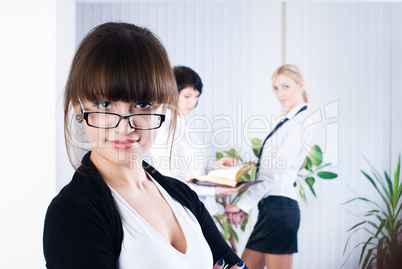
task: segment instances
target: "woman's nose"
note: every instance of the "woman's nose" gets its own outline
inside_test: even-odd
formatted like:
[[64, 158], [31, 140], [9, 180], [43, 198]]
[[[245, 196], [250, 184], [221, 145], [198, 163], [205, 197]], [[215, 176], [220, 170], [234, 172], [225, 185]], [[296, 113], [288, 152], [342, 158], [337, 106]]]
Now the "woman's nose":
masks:
[[129, 123], [129, 119], [122, 119], [119, 124], [117, 128], [118, 128], [119, 133], [126, 134], [128, 134], [134, 131], [135, 129], [131, 127]]

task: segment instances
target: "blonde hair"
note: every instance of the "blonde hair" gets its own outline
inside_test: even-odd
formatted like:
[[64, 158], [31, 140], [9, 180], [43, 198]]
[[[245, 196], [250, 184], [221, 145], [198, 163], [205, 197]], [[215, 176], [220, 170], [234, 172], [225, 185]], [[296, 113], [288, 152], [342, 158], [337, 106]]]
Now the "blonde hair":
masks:
[[[286, 64], [277, 68], [273, 73], [271, 81], [274, 82], [278, 75], [282, 74], [290, 78], [296, 82], [297, 83], [304, 81], [300, 68], [298, 66], [291, 64]], [[307, 104], [309, 100], [308, 95], [305, 89], [303, 87], [303, 99]]]
[[[168, 56], [161, 42], [150, 30], [127, 23], [106, 23], [96, 27], [87, 34], [80, 44], [75, 54], [65, 88], [64, 97], [64, 122], [65, 142], [70, 163], [77, 169], [74, 160], [77, 160], [76, 148], [85, 149], [79, 145], [80, 140], [74, 136], [82, 136], [83, 132], [82, 124], [77, 126], [74, 116], [72, 105], [80, 100], [95, 101], [105, 98], [109, 101], [138, 102], [151, 101], [157, 104], [165, 104], [169, 102], [169, 106], [177, 106], [177, 87]], [[170, 131], [175, 129], [177, 112], [172, 109], [172, 118], [170, 124]]]

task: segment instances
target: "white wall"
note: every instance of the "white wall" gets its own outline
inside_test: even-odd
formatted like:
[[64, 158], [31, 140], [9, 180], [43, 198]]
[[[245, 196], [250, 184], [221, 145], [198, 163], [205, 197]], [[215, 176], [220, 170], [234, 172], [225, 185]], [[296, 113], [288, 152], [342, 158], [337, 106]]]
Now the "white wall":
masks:
[[0, 201], [1, 220], [0, 225], [0, 268], [44, 268], [44, 261], [42, 251], [42, 240], [43, 222], [47, 206], [55, 193], [55, 74], [55, 2], [50, 0], [0, 1], [0, 31], [1, 35], [0, 50], [0, 90], [2, 94], [1, 114], [0, 151], [1, 190]]
[[[402, 148], [402, 111], [399, 104], [402, 98], [401, 83], [402, 7], [398, 4], [354, 4], [351, 9], [343, 4], [326, 6], [292, 1], [288, 5], [288, 19], [294, 18], [309, 29], [300, 36], [287, 34], [287, 59], [301, 65], [314, 105], [318, 108], [335, 100], [339, 101], [339, 118], [330, 121], [339, 125], [339, 165], [334, 170], [341, 175], [337, 181], [321, 184], [317, 191], [319, 197], [304, 208], [300, 234], [300, 253], [296, 255], [294, 268], [337, 268], [342, 259], [341, 252], [346, 235], [345, 231], [354, 221], [340, 204], [354, 191], [371, 196], [358, 171], [367, 168], [361, 158], [362, 153], [381, 170], [395, 167], [395, 158]], [[0, 268], [43, 268], [42, 241], [43, 218], [47, 207], [55, 193], [57, 177], [57, 190], [71, 178], [71, 172], [64, 151], [59, 98], [75, 47], [75, 0], [31, 0], [0, 2], [0, 28], [2, 35], [0, 46], [0, 89], [5, 98], [0, 109], [2, 116], [0, 162], [2, 190], [0, 201], [2, 220], [0, 225], [1, 251]], [[237, 108], [225, 108], [240, 98], [244, 103], [243, 108], [262, 99], [269, 99], [269, 106], [260, 107], [253, 105], [250, 111], [242, 111], [247, 115], [259, 114], [271, 116], [281, 110], [272, 99], [267, 81], [274, 67], [280, 63], [279, 40], [261, 34], [277, 36], [280, 13], [271, 11], [266, 17], [263, 7], [277, 7], [276, 3], [262, 4], [259, 0], [254, 8], [239, 2], [234, 5], [222, 0], [214, 9], [214, 20], [219, 26], [214, 36], [223, 44], [234, 44], [225, 51], [209, 42], [202, 47], [215, 50], [214, 57], [209, 58], [195, 42], [185, 38], [194, 34], [190, 27], [198, 27], [202, 33], [201, 38], [206, 41], [208, 25], [202, 24], [199, 9], [205, 17], [212, 8], [212, 1], [190, 5], [187, 20], [193, 20], [186, 28], [177, 30], [188, 34], [173, 39], [171, 24], [164, 24], [164, 7], [176, 12], [165, 0], [163, 5], [158, 7], [162, 21], [156, 29], [167, 46], [174, 64], [187, 64], [199, 71], [205, 82], [205, 92], [196, 113], [206, 113], [212, 101], [217, 113], [233, 115]], [[223, 35], [232, 23], [241, 28], [241, 38]], [[220, 108], [218, 99], [234, 88], [239, 94], [230, 94], [224, 109]], [[368, 66], [357, 60], [349, 65], [345, 63], [357, 55], [368, 62]], [[224, 70], [220, 63], [230, 64], [235, 59], [241, 63]], [[153, 20], [152, 13], [140, 13], [144, 22]], [[299, 34], [297, 25], [288, 20], [288, 29]], [[344, 268], [356, 268], [356, 257]], [[244, 77], [250, 82], [239, 84], [232, 82]], [[174, 25], [181, 26], [182, 17], [178, 16]], [[241, 14], [237, 13], [236, 5], [244, 5]], [[266, 47], [262, 58], [255, 52]], [[257, 19], [269, 24], [265, 28]], [[291, 40], [295, 41], [298, 46], [291, 46]], [[299, 8], [304, 16], [297, 15]], [[276, 23], [269, 26], [271, 18]], [[236, 52], [246, 50], [249, 54]], [[225, 20], [220, 19], [223, 12]], [[217, 114], [210, 112], [209, 117]], [[260, 95], [254, 93], [256, 88]]]

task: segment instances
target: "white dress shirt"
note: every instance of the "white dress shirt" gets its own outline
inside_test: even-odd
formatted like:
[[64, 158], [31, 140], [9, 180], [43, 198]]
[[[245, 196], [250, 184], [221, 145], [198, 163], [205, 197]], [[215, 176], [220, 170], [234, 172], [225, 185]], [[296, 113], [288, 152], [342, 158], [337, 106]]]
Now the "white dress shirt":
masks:
[[[186, 118], [178, 115], [174, 141], [170, 137], [168, 142], [169, 126], [171, 115], [171, 111], [167, 109], [165, 122], [160, 127], [154, 144], [144, 159], [152, 165], [163, 175], [179, 179], [185, 182], [187, 178], [205, 175], [212, 169], [210, 162], [208, 162], [205, 149], [200, 147], [201, 144], [194, 135], [190, 136], [186, 123]], [[216, 214], [219, 210], [215, 198], [215, 188], [188, 183], [190, 187], [197, 193], [201, 201], [203, 202], [211, 216]], [[171, 147], [173, 142], [173, 147]]]
[[307, 104], [303, 103], [291, 109], [282, 120], [289, 118], [265, 143], [260, 160], [260, 164], [258, 173], [256, 177], [257, 180], [262, 180], [264, 182], [251, 186], [236, 205], [245, 212], [250, 212], [258, 203], [262, 199], [271, 195], [282, 196], [297, 200], [297, 191], [293, 184], [296, 180], [299, 169], [308, 153], [312, 138], [313, 132], [311, 124], [308, 118], [309, 114], [309, 110], [304, 110], [296, 115], [297, 112]]
[[114, 189], [110, 188], [122, 221], [123, 235], [122, 247], [118, 261], [118, 269], [144, 268], [148, 269], [157, 268], [196, 268], [201, 269], [213, 267], [213, 259], [210, 247], [205, 239], [200, 226], [196, 218], [191, 211], [172, 198], [156, 181], [152, 179], [171, 208], [184, 234], [187, 247], [185, 253], [182, 253], [175, 248], [139, 215]]

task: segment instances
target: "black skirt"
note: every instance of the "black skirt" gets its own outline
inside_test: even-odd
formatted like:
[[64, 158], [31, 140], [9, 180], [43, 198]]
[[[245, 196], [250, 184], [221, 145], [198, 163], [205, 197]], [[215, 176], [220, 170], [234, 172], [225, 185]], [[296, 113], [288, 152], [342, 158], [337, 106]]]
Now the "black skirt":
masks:
[[286, 197], [278, 196], [268, 196], [268, 197], [260, 201], [258, 205], [259, 210], [259, 214], [257, 222], [246, 246], [247, 249], [253, 250], [264, 253], [273, 254], [288, 254], [297, 253], [297, 234], [300, 223], [300, 210], [297, 201]]

